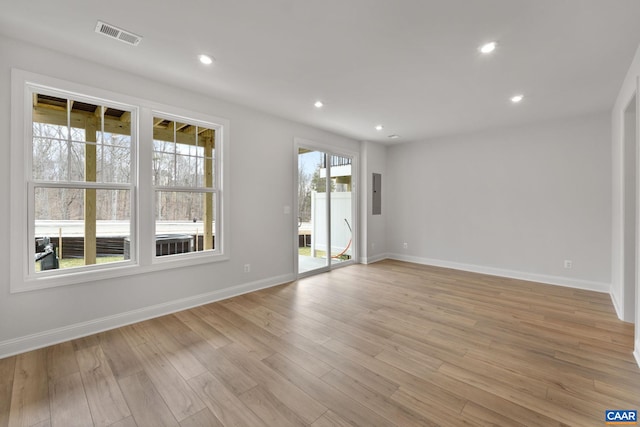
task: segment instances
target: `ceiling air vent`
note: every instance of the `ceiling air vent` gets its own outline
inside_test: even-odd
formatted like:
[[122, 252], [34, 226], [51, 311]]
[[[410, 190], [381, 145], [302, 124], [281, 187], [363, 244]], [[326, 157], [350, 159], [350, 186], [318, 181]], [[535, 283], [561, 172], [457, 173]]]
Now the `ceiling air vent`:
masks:
[[95, 30], [95, 32], [109, 37], [123, 42], [131, 45], [136, 46], [140, 43], [142, 37], [139, 36], [127, 31], [101, 21], [98, 21]]

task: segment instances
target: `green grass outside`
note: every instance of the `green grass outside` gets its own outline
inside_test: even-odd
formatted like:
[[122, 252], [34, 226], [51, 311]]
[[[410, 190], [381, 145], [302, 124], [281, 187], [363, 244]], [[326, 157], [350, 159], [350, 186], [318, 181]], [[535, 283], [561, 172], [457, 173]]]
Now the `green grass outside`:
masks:
[[[84, 258], [68, 258], [66, 259], [60, 259], [59, 261], [61, 269], [68, 268], [83, 266], [85, 265]], [[114, 262], [120, 261], [124, 260], [124, 256], [107, 256], [103, 257], [96, 257], [96, 263], [99, 264]]]
[[[299, 255], [302, 256], [311, 256], [311, 248], [309, 247], [300, 247], [299, 250]], [[326, 251], [316, 250], [316, 258], [325, 258], [326, 256]]]

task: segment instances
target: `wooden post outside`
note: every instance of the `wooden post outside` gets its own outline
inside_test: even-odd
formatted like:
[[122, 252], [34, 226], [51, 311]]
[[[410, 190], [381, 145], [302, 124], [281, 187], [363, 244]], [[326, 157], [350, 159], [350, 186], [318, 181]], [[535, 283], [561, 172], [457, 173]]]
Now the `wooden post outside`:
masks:
[[59, 230], [58, 247], [58, 256], [59, 260], [62, 260], [63, 254], [62, 250], [63, 250], [62, 232], [62, 228], [60, 226]]
[[[85, 189], [84, 212], [85, 230], [84, 243], [84, 251], [85, 265], [89, 265], [96, 264], [96, 218], [96, 189]], [[102, 107], [99, 106], [96, 111], [97, 117], [91, 117], [87, 119], [85, 130], [86, 135], [85, 154], [85, 178], [86, 182], [96, 182], [97, 175], [96, 171], [97, 167], [97, 155], [96, 146], [98, 126], [98, 117], [102, 117]]]

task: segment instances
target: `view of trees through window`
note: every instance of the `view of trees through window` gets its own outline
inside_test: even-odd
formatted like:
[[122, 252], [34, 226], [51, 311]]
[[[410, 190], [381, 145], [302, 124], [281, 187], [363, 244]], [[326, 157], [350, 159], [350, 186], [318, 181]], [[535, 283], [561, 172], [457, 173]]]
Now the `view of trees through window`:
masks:
[[[43, 123], [33, 123], [34, 140], [33, 145], [33, 175], [35, 180], [52, 181], [84, 181], [86, 166], [85, 148], [86, 140], [84, 129], [71, 128], [71, 141], [65, 136], [70, 133], [65, 127]], [[106, 134], [106, 144], [97, 144], [96, 161], [96, 182], [130, 183], [131, 176], [130, 136]], [[62, 188], [55, 191], [44, 191], [36, 195], [36, 217], [42, 219], [83, 220], [84, 205], [82, 192], [72, 191]], [[96, 212], [98, 219], [115, 220], [129, 215], [130, 201], [126, 193], [114, 191], [115, 192], [101, 192], [101, 197], [97, 198]]]
[[[176, 251], [211, 250], [215, 248], [214, 232], [215, 222], [215, 156], [215, 130], [210, 128], [154, 116], [154, 125], [153, 184], [156, 190], [156, 203], [155, 207], [156, 229], [159, 241], [167, 242], [155, 255], [162, 256], [174, 249], [168, 246], [174, 245]], [[189, 226], [185, 232], [176, 234], [172, 232]]]
[[[132, 237], [133, 201], [136, 171], [133, 156], [132, 120], [133, 108], [120, 107], [57, 95], [52, 93], [33, 93], [30, 197], [34, 221], [35, 255], [35, 272], [39, 271], [121, 261], [133, 258], [135, 246]], [[161, 256], [215, 249], [216, 176], [215, 165], [215, 129], [165, 117], [153, 117], [153, 155], [150, 176], [154, 190], [155, 204], [156, 256]]]
[[[301, 153], [299, 157], [299, 161], [302, 165], [298, 169], [298, 209], [300, 222], [309, 222], [311, 219], [311, 202], [312, 192], [317, 192], [322, 193], [326, 192], [326, 178], [323, 172], [326, 167], [326, 163], [325, 154], [311, 151], [307, 153]], [[330, 191], [336, 191], [336, 181], [332, 179], [330, 182]]]
[[13, 162], [11, 185], [12, 198], [11, 215], [16, 224], [11, 233], [12, 250], [12, 283], [23, 283], [17, 288], [26, 289], [81, 283], [94, 277], [112, 277], [135, 274], [141, 271], [170, 269], [176, 266], [201, 264], [224, 258], [221, 225], [223, 206], [221, 199], [223, 130], [228, 120], [167, 105], [162, 107], [147, 100], [17, 71], [12, 90], [22, 87], [24, 96], [12, 96], [12, 129], [21, 129], [10, 142]]
[[124, 241], [131, 236], [131, 211], [132, 161], [131, 112], [83, 100], [38, 93], [33, 93], [31, 160], [33, 189], [31, 196], [34, 216], [34, 236], [36, 240], [35, 271], [74, 267], [99, 263], [120, 261], [124, 259]]
[[[65, 98], [41, 94], [33, 94], [32, 169], [36, 248], [36, 271], [118, 261], [130, 258], [132, 254], [131, 232], [133, 168], [132, 163], [131, 111]], [[153, 146], [152, 179], [155, 190], [156, 242], [156, 255], [161, 256], [194, 251], [215, 249], [215, 132], [212, 128], [155, 117], [153, 125]]]

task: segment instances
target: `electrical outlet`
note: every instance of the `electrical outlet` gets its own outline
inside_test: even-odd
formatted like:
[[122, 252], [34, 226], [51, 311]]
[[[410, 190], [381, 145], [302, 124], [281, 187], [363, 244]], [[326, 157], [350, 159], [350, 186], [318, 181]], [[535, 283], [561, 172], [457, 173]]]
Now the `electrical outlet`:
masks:
[[572, 261], [570, 260], [564, 260], [564, 268], [567, 269], [571, 269], [572, 267]]
[[376, 244], [377, 243], [373, 242], [371, 244], [371, 249], [375, 249], [376, 248]]
[[251, 267], [250, 264], [244, 264], [244, 272], [247, 273], [251, 271]]
[[406, 249], [408, 249], [408, 243], [406, 242], [403, 243], [403, 248]]

